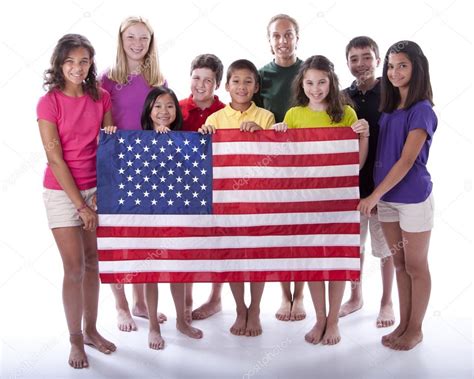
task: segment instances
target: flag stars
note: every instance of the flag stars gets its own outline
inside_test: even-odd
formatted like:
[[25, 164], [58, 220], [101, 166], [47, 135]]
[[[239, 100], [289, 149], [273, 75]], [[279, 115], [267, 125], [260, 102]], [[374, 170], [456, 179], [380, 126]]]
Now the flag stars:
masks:
[[125, 155], [123, 153], [119, 153], [118, 156], [119, 159], [124, 159]]
[[157, 205], [157, 200], [153, 199], [151, 202], [152, 205]]
[[177, 192], [176, 195], [177, 198], [181, 198], [182, 197], [182, 193], [181, 192]]
[[207, 156], [206, 154], [201, 154], [201, 160], [205, 160]]
[[185, 139], [183, 142], [185, 146], [188, 146], [190, 142], [188, 139]]
[[138, 167], [136, 170], [135, 168], [135, 173], [138, 175], [142, 174], [141, 173], [141, 171]]
[[126, 201], [122, 198], [118, 200], [119, 204], [119, 205], [123, 205], [125, 202]]
[[190, 158], [191, 157], [187, 154], [185, 154], [184, 157], [185, 160], [189, 160]]
[[168, 205], [171, 206], [174, 204], [174, 201], [171, 199], [168, 200]]
[[151, 173], [153, 174], [151, 175], [155, 175], [159, 172], [155, 169], [152, 169]]
[[202, 206], [205, 206], [207, 204], [206, 200], [202, 199], [204, 200], [200, 200], [202, 201], [200, 202]]
[[143, 193], [144, 197], [149, 197], [149, 192], [146, 191]]
[[133, 196], [133, 192], [129, 190], [127, 193], [128, 198], [129, 197], [132, 197]]
[[192, 194], [193, 198], [197, 198], [198, 197], [198, 193], [197, 192], [193, 192]]
[[149, 163], [150, 164], [148, 161], [144, 161], [143, 164], [144, 167], [149, 167]]
[[175, 151], [176, 149], [176, 153], [181, 153], [182, 149], [180, 147], [176, 147]]
[[190, 185], [188, 184], [187, 183], [184, 187], [185, 190], [190, 190]]
[[125, 185], [122, 183], [119, 184], [119, 189], [125, 189]]
[[121, 136], [118, 140], [119, 143], [122, 144], [125, 142], [125, 139], [122, 137]]
[[152, 190], [157, 190], [158, 186], [155, 184], [152, 185]]
[[198, 163], [199, 162], [196, 161], [192, 162], [192, 166], [196, 168], [197, 166], [198, 168]]
[[190, 202], [187, 198], [184, 202], [185, 207], [186, 206], [189, 206], [190, 204]]
[[151, 142], [152, 142], [152, 145], [156, 145], [158, 141], [154, 138]]
[[184, 172], [185, 175], [190, 175], [190, 170], [189, 169], [185, 169]]
[[151, 149], [147, 146], [145, 146], [143, 150], [145, 151], [143, 152], [149, 152], [149, 149]]
[[169, 169], [168, 172], [169, 175], [173, 175], [174, 174], [174, 170], [173, 169]]
[[181, 183], [183, 179], [182, 177], [178, 176], [176, 179], [177, 184], [178, 183]]
[[161, 193], [160, 191], [160, 197], [163, 198], [164, 198], [166, 194], [164, 194], [166, 193], [162, 191]]
[[127, 181], [131, 182], [133, 179], [133, 177], [129, 175], [127, 178]]
[[135, 186], [135, 187], [137, 190], [141, 189], [141, 184], [137, 183]]
[[130, 167], [133, 165], [133, 162], [129, 160], [128, 162], [127, 160], [127, 166]]
[[166, 150], [165, 147], [161, 146], [159, 150], [160, 150], [160, 153], [165, 153]]
[[135, 141], [136, 144], [140, 144], [141, 143], [141, 139], [140, 138], [136, 138]]
[[151, 158], [152, 160], [156, 160], [157, 159], [157, 155], [156, 154], [152, 154]]
[[196, 153], [198, 150], [199, 149], [195, 146], [193, 147], [192, 148], [192, 152]]
[[170, 147], [173, 143], [174, 142], [170, 139], [168, 139], [167, 143]]
[[146, 176], [142, 179], [147, 183], [148, 183], [150, 179], [148, 176]]
[[206, 190], [207, 186], [204, 184], [201, 185], [201, 190], [204, 191]]
[[133, 152], [133, 147], [130, 145], [127, 146], [127, 151], [131, 152], [132, 150]]
[[135, 155], [135, 159], [140, 159], [141, 157], [142, 156], [138, 153], [136, 154]]
[[206, 140], [203, 138], [201, 138], [200, 141], [201, 145], [205, 145], [206, 144]]
[[160, 177], [160, 182], [163, 183], [166, 181], [166, 178], [163, 176]]
[[195, 176], [192, 178], [193, 182], [193, 183], [197, 183], [198, 182], [198, 178]]
[[166, 166], [165, 162], [161, 162], [159, 163], [160, 167], [164, 168]]
[[182, 162], [178, 161], [176, 164], [176, 167], [181, 168], [182, 166]]
[[171, 160], [169, 161], [173, 160], [173, 155], [170, 154], [167, 156], [168, 160]]
[[201, 175], [205, 175], [207, 172], [207, 170], [203, 169], [201, 169]]
[[168, 189], [171, 191], [175, 190], [174, 189], [174, 187], [171, 183], [169, 186], [168, 184]]
[[121, 168], [117, 171], [119, 171], [119, 174], [122, 174], [120, 175], [124, 174], [125, 170], [122, 168]]
[[141, 204], [141, 200], [139, 199], [135, 199], [135, 205], [140, 205]]

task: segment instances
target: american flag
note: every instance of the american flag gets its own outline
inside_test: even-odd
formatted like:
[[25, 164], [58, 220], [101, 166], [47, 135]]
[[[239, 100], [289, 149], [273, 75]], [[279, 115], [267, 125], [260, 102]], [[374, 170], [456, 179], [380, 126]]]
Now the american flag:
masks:
[[189, 132], [173, 132], [158, 134], [152, 131], [119, 131], [111, 136], [101, 133], [98, 152], [98, 211], [99, 215], [98, 242], [100, 276], [103, 283], [268, 281], [357, 280], [360, 273], [358, 191], [358, 139], [349, 127], [288, 130], [285, 134], [270, 130], [248, 133], [232, 130], [220, 130], [212, 136]]

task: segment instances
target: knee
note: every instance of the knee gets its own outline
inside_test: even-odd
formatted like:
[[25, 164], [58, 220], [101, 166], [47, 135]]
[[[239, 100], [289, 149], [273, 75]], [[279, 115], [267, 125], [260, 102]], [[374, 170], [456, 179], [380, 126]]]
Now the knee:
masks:
[[429, 272], [429, 271], [427, 263], [415, 263], [417, 264], [411, 263], [407, 263], [406, 266], [406, 270], [408, 275], [412, 278], [424, 277], [425, 276], [430, 273]]
[[82, 283], [84, 277], [85, 267], [84, 263], [80, 262], [73, 262], [64, 265], [64, 277], [65, 281], [67, 281], [75, 283]]
[[94, 249], [85, 249], [85, 270], [89, 272], [94, 272], [98, 271], [98, 262], [97, 251]]

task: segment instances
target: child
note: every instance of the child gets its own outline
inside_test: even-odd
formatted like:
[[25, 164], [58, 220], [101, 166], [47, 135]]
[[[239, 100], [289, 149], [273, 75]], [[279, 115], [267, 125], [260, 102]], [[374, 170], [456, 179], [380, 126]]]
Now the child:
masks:
[[[369, 37], [362, 36], [351, 39], [346, 48], [346, 56], [347, 64], [352, 74], [357, 79], [345, 91], [349, 96], [356, 106], [357, 117], [368, 120], [370, 131], [368, 156], [364, 166], [360, 172], [360, 197], [365, 198], [374, 190], [373, 174], [379, 129], [378, 122], [380, 115], [378, 109], [380, 101], [380, 79], [375, 77], [375, 71], [380, 62], [378, 45]], [[376, 215], [369, 217], [361, 214], [361, 249], [360, 253], [361, 259], [361, 276], [364, 259], [365, 243], [370, 228], [372, 252], [375, 257], [381, 258], [380, 263], [383, 290], [380, 309], [376, 322], [376, 327], [388, 327], [393, 325], [395, 321], [391, 296], [394, 272], [393, 261], [390, 250], [385, 240], [381, 226]], [[340, 318], [360, 309], [363, 305], [362, 288], [361, 281], [351, 283], [351, 297], [341, 308], [339, 314]]]
[[[191, 62], [191, 94], [188, 98], [184, 99], [179, 102], [183, 116], [183, 131], [197, 131], [205, 122], [208, 116], [217, 111], [225, 107], [225, 106], [213, 92], [219, 88], [223, 74], [223, 66], [221, 60], [216, 56], [212, 54], [203, 54], [198, 56]], [[198, 320], [207, 318], [221, 310], [221, 291], [222, 283], [213, 283], [211, 293], [207, 302], [191, 312], [193, 300], [192, 295], [192, 283], [186, 283], [186, 316], [189, 323], [193, 319]]]
[[[350, 125], [355, 132], [359, 134], [360, 142], [360, 165], [363, 166], [367, 155], [369, 130], [368, 123], [364, 120], [358, 121], [354, 110], [349, 106], [344, 104], [346, 100], [343, 93], [339, 91], [339, 83], [332, 63], [323, 56], [317, 55], [309, 58], [304, 62], [294, 82], [294, 94], [296, 106], [290, 109], [285, 115], [284, 122], [274, 125], [275, 130], [284, 131], [288, 128], [329, 127], [346, 127]], [[342, 300], [345, 285], [345, 281], [329, 281], [329, 311], [326, 315], [325, 288], [325, 281], [307, 283], [309, 287], [316, 313], [317, 323], [305, 336], [306, 341], [315, 344], [320, 342], [331, 345], [336, 344], [341, 340], [338, 327], [338, 315]]]
[[[274, 113], [276, 122], [282, 122], [286, 112], [290, 107], [291, 85], [299, 70], [303, 62], [296, 55], [297, 44], [299, 39], [299, 25], [295, 19], [285, 14], [279, 14], [271, 18], [267, 26], [267, 36], [270, 46], [271, 51], [274, 56], [274, 60], [263, 67], [259, 71], [261, 78], [261, 88], [258, 95], [255, 98], [258, 105]], [[304, 319], [306, 315], [303, 298], [304, 282], [294, 282], [294, 291], [292, 295], [290, 282], [281, 282], [282, 292], [282, 299], [280, 308], [276, 312], [275, 316], [278, 320], [285, 321], [296, 321]]]
[[[95, 52], [91, 44], [85, 37], [75, 34], [67, 34], [59, 40], [51, 58], [51, 66], [45, 73], [44, 85], [48, 88], [47, 94], [40, 98], [37, 108], [37, 116], [41, 138], [46, 152], [48, 163], [44, 178], [44, 200], [49, 224], [61, 256], [64, 270], [63, 287], [63, 301], [70, 337], [71, 348], [68, 363], [75, 368], [84, 368], [90, 366], [84, 350], [84, 344], [89, 344], [107, 355], [116, 350], [116, 346], [101, 336], [96, 329], [99, 291], [99, 285], [96, 231], [98, 217], [94, 209], [96, 185], [96, 170], [95, 165], [98, 133], [101, 125], [112, 125], [110, 97], [107, 92], [97, 87], [94, 58]], [[82, 318], [85, 323], [82, 330]]]
[[409, 350], [423, 340], [422, 325], [430, 294], [431, 281], [427, 258], [431, 231], [433, 224], [433, 207], [432, 182], [426, 166], [433, 135], [437, 127], [437, 119], [432, 108], [433, 104], [428, 62], [420, 47], [412, 41], [400, 41], [389, 48], [384, 61], [380, 110], [383, 112], [380, 121], [380, 131], [374, 175], [375, 190], [359, 203], [359, 210], [368, 217], [372, 210], [377, 205], [379, 218], [388, 244], [394, 251], [393, 257], [399, 294], [400, 310], [400, 323], [393, 332], [383, 337], [381, 341], [384, 345], [396, 350]]
[[[111, 94], [112, 106], [112, 115], [115, 125], [122, 130], [141, 130], [140, 116], [145, 99], [153, 86], [163, 85], [165, 81], [160, 71], [153, 29], [147, 20], [141, 17], [128, 17], [120, 25], [118, 36], [118, 45], [115, 65], [100, 76], [101, 86]], [[127, 332], [138, 329], [131, 315], [123, 284], [119, 286], [112, 284], [111, 286], [116, 302], [118, 325], [119, 330]], [[132, 310], [133, 315], [146, 318], [148, 314], [146, 307], [144, 295], [144, 289], [142, 284], [133, 284], [133, 297], [134, 302]], [[166, 316], [159, 313], [159, 322], [165, 322]]]
[[[228, 68], [225, 88], [230, 93], [231, 101], [225, 108], [218, 111], [207, 118], [206, 123], [198, 131], [204, 134], [213, 133], [218, 129], [238, 129], [242, 131], [251, 132], [264, 129], [269, 129], [275, 122], [273, 114], [265, 109], [257, 107], [252, 99], [259, 89], [259, 74], [253, 63], [244, 59], [233, 62]], [[236, 303], [237, 313], [236, 321], [229, 330], [235, 335], [257, 336], [262, 333], [262, 329], [259, 316], [260, 310], [260, 303], [265, 283], [256, 282], [250, 283], [251, 293], [251, 305], [247, 308], [244, 298], [244, 283], [229, 283]]]
[[[181, 130], [182, 124], [182, 116], [177, 98], [173, 91], [163, 86], [152, 89], [145, 100], [141, 117], [141, 122], [143, 130], [153, 130], [159, 133], [166, 133], [172, 130]], [[145, 286], [146, 302], [148, 311], [149, 323], [149, 336], [148, 340], [150, 349], [164, 349], [164, 341], [161, 335], [158, 315], [157, 311], [158, 295], [158, 285], [155, 283], [147, 283]], [[171, 283], [170, 286], [176, 309], [177, 319], [176, 326], [178, 330], [189, 337], [198, 339], [203, 337], [202, 331], [196, 328], [190, 326], [185, 314], [185, 283]], [[115, 127], [110, 127], [105, 130], [106, 133], [113, 133], [118, 129]]]

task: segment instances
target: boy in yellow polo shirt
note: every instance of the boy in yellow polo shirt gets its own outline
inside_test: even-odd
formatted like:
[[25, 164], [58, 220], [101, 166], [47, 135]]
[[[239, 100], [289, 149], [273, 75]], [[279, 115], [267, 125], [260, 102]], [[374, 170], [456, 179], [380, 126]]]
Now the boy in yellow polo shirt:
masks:
[[[224, 108], [214, 113], [207, 118], [206, 123], [197, 131], [203, 134], [213, 133], [218, 129], [239, 129], [244, 132], [253, 132], [257, 130], [270, 129], [275, 122], [274, 115], [269, 111], [256, 106], [252, 99], [259, 89], [259, 72], [253, 63], [244, 59], [233, 62], [228, 68], [225, 87], [231, 98], [231, 102]], [[244, 282], [229, 283], [236, 303], [237, 313], [236, 321], [229, 330], [235, 335], [257, 336], [263, 333], [259, 316], [260, 310], [260, 303], [265, 283], [257, 282], [251, 283], [251, 305], [247, 308], [244, 298]], [[213, 286], [213, 291], [221, 290], [222, 286]]]

